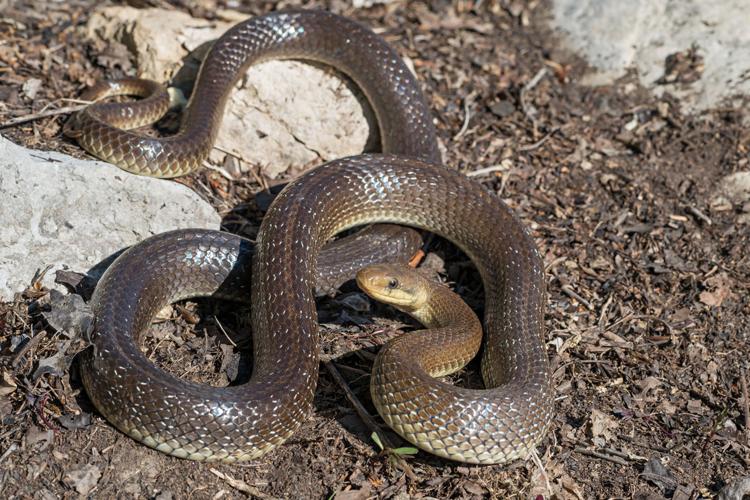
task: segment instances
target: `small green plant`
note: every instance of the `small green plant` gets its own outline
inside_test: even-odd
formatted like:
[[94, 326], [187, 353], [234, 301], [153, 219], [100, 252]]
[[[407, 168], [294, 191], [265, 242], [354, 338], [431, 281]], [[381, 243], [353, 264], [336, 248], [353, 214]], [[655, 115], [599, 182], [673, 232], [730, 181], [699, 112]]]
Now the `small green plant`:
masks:
[[381, 453], [385, 453], [388, 458], [388, 463], [392, 466], [403, 471], [412, 481], [416, 481], [416, 477], [413, 471], [405, 459], [406, 457], [415, 455], [418, 453], [418, 449], [413, 447], [386, 448], [383, 443], [379, 435], [375, 432], [373, 432], [370, 437], [380, 449]]
[[389, 454], [394, 454], [400, 457], [405, 456], [415, 455], [418, 453], [418, 449], [413, 447], [408, 447], [390, 448], [386, 449], [377, 433], [373, 432], [371, 435], [371, 438], [380, 449], [380, 450], [385, 452]]

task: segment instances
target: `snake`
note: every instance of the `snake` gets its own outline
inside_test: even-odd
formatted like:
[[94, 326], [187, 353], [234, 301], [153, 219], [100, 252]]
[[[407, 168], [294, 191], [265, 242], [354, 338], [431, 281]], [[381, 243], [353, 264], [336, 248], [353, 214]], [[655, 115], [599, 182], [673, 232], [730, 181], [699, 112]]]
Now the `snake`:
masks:
[[430, 111], [414, 75], [390, 45], [366, 27], [352, 20], [325, 11], [294, 10], [273, 13], [249, 19], [232, 27], [213, 43], [202, 63], [179, 130], [175, 135], [164, 138], [149, 137], [122, 127], [133, 128], [151, 123], [165, 113], [170, 106], [169, 95], [163, 85], [149, 80], [126, 78], [112, 82], [103, 81], [87, 90], [81, 97], [91, 100], [122, 94], [131, 94], [145, 98], [131, 103], [96, 102], [77, 113], [64, 125], [64, 134], [77, 140], [82, 147], [94, 155], [132, 173], [163, 178], [179, 177], [195, 171], [208, 156], [215, 142], [227, 100], [233, 88], [251, 65], [270, 59], [300, 59], [320, 63], [335, 68], [352, 79], [362, 91], [373, 109], [379, 127], [382, 150], [389, 153], [404, 155], [440, 163], [440, 154]]
[[[375, 300], [388, 304], [414, 318], [427, 328], [404, 335], [390, 342], [380, 350], [374, 362], [370, 386], [373, 403], [388, 425], [410, 441], [434, 452], [434, 446], [446, 446], [444, 441], [427, 439], [427, 431], [414, 432], [413, 428], [422, 424], [412, 417], [423, 409], [412, 397], [404, 398], [402, 388], [418, 386], [431, 393], [445, 388], [447, 394], [454, 392], [454, 388], [435, 379], [452, 374], [465, 367], [479, 353], [482, 337], [482, 325], [474, 311], [455, 293], [448, 288], [428, 278], [412, 267], [402, 264], [382, 263], [363, 266], [356, 274], [356, 281], [362, 291]], [[431, 418], [445, 422], [445, 416], [438, 412]], [[474, 454], [483, 454], [487, 447], [473, 450]], [[454, 441], [447, 446], [457, 446]]]
[[[238, 24], [215, 42], [203, 63], [182, 130], [173, 138], [149, 139], [115, 128], [94, 111], [75, 117], [72, 127], [82, 137], [95, 128], [103, 145], [109, 136], [122, 138], [103, 147], [124, 152], [126, 143], [149, 145], [123, 156], [146, 157], [145, 163], [170, 175], [191, 168], [184, 160], [214, 140], [215, 126], [230, 88], [250, 62], [275, 57], [294, 57], [324, 62], [342, 70], [362, 87], [378, 118], [384, 154], [367, 154], [334, 160], [305, 173], [287, 185], [267, 210], [254, 245], [239, 236], [208, 230], [180, 230], [153, 236], [123, 252], [100, 278], [91, 301], [95, 320], [90, 336], [92, 346], [81, 359], [81, 380], [95, 407], [118, 429], [144, 444], [165, 453], [194, 460], [233, 462], [258, 458], [288, 439], [311, 412], [319, 365], [319, 338], [314, 288], [324, 266], [319, 263], [332, 237], [349, 229], [375, 223], [399, 224], [438, 234], [457, 245], [475, 263], [484, 285], [485, 301], [481, 361], [485, 389], [477, 390], [452, 386], [433, 379], [432, 358], [437, 343], [419, 335], [407, 336], [422, 353], [420, 363], [383, 362], [373, 375], [378, 412], [404, 439], [435, 455], [467, 463], [504, 463], [527, 456], [546, 434], [552, 420], [553, 394], [544, 338], [545, 285], [542, 258], [528, 230], [503, 201], [467, 176], [441, 165], [429, 111], [415, 78], [385, 41], [358, 23], [323, 11], [293, 11], [265, 15]], [[247, 383], [213, 388], [178, 378], [151, 364], [138, 346], [151, 321], [164, 305], [189, 297], [250, 298], [254, 369]], [[463, 350], [475, 352], [476, 338]]]

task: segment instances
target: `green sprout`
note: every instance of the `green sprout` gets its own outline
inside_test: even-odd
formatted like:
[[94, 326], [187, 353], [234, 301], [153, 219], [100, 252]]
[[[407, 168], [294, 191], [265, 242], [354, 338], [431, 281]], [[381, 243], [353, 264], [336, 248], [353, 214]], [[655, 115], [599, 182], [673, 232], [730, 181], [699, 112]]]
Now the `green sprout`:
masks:
[[405, 456], [417, 455], [419, 449], [412, 447], [386, 448], [383, 444], [379, 436], [376, 432], [371, 433], [371, 438], [380, 449], [382, 451], [390, 454], [394, 454], [400, 457]]

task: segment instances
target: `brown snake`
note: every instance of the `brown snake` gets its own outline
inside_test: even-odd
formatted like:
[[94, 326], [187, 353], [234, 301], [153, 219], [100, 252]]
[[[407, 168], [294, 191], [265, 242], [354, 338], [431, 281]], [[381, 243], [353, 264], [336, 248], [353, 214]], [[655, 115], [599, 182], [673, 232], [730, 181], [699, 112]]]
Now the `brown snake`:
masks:
[[[482, 371], [487, 390], [471, 390], [434, 382], [421, 364], [382, 363], [372, 378], [385, 402], [377, 406], [383, 418], [408, 440], [423, 449], [454, 460], [476, 463], [502, 463], [527, 454], [542, 438], [552, 418], [552, 394], [543, 330], [544, 280], [541, 257], [523, 225], [497, 197], [459, 173], [416, 158], [436, 161], [434, 132], [420, 92], [411, 74], [384, 41], [356, 23], [324, 12], [291, 12], [262, 16], [236, 26], [216, 42], [203, 65], [182, 132], [173, 139], [146, 139], [127, 133], [106, 148], [119, 149], [145, 139], [148, 146], [132, 157], [146, 156], [146, 163], [190, 153], [180, 148], [192, 143], [192, 152], [211, 146], [216, 130], [202, 130], [195, 122], [213, 125], [219, 120], [228, 89], [252, 59], [290, 56], [323, 61], [342, 69], [363, 87], [378, 117], [384, 150], [393, 154], [359, 156], [333, 161], [306, 174], [289, 184], [273, 203], [262, 222], [253, 258], [251, 286], [248, 273], [251, 251], [247, 240], [225, 233], [197, 230], [179, 231], [158, 235], [129, 249], [107, 270], [97, 287], [92, 301], [96, 320], [92, 337], [93, 349], [82, 361], [82, 378], [88, 394], [102, 414], [125, 433], [160, 451], [191, 459], [232, 461], [256, 458], [289, 438], [310, 410], [318, 374], [318, 325], [313, 291], [322, 247], [333, 235], [355, 226], [377, 222], [404, 224], [434, 232], [457, 244], [475, 263], [483, 279], [486, 300]], [[249, 383], [219, 389], [181, 380], [150, 364], [138, 347], [140, 338], [157, 311], [169, 302], [198, 295], [245, 296], [251, 287], [254, 369]], [[75, 119], [78, 132], [85, 136], [86, 127], [97, 128], [102, 144], [112, 128], [93, 112]], [[419, 345], [429, 365], [431, 346]], [[168, 173], [183, 168], [168, 166]]]

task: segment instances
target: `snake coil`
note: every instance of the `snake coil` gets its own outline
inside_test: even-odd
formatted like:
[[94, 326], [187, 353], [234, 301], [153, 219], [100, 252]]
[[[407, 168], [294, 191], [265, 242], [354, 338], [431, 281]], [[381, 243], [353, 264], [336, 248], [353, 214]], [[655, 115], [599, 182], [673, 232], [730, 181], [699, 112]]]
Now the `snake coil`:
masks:
[[[439, 156], [429, 111], [413, 76], [387, 43], [360, 25], [327, 12], [297, 11], [260, 16], [233, 27], [215, 43], [203, 64], [182, 130], [173, 138], [152, 139], [115, 127], [105, 111], [120, 108], [91, 106], [67, 127], [87, 149], [134, 172], [173, 177], [194, 169], [212, 146], [228, 93], [247, 66], [260, 59], [293, 57], [324, 62], [342, 70], [362, 87], [378, 117], [385, 154], [340, 159], [315, 169], [292, 182], [273, 203], [262, 223], [255, 250], [252, 286], [248, 282], [251, 250], [246, 240], [217, 231], [187, 230], [156, 235], [123, 253], [100, 280], [92, 300], [96, 321], [92, 349], [81, 363], [85, 389], [100, 412], [120, 430], [151, 447], [179, 457], [230, 462], [259, 457], [291, 436], [310, 410], [318, 375], [318, 328], [313, 290], [319, 273], [318, 262], [324, 243], [338, 232], [359, 225], [377, 222], [404, 224], [438, 233], [463, 249], [475, 263], [483, 279], [486, 300], [481, 371], [488, 389], [480, 391], [427, 383], [429, 376], [419, 369], [389, 364], [373, 376], [389, 401], [378, 410], [407, 439], [432, 452], [451, 459], [475, 463], [503, 463], [526, 454], [541, 440], [552, 418], [552, 393], [543, 332], [544, 277], [541, 257], [523, 225], [498, 198], [464, 176], [436, 164]], [[219, 389], [183, 381], [150, 364], [138, 347], [139, 339], [158, 310], [169, 302], [198, 295], [249, 295], [251, 302], [255, 369], [248, 383]]]

